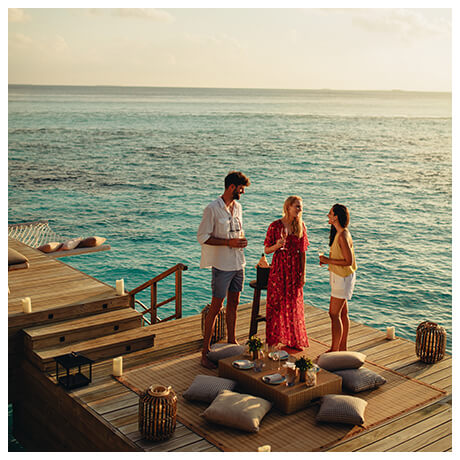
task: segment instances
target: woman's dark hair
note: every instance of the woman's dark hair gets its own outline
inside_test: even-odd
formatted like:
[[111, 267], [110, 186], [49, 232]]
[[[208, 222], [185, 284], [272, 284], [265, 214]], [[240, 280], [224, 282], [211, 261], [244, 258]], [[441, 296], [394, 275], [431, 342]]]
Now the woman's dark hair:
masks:
[[248, 179], [242, 172], [236, 171], [232, 171], [226, 176], [224, 181], [225, 185], [225, 189], [226, 189], [231, 185], [239, 186], [240, 185], [246, 186], [246, 187], [250, 185], [249, 177]]
[[[332, 208], [333, 214], [338, 217], [339, 222], [342, 227], [345, 228], [349, 225], [350, 218], [348, 209], [343, 205], [339, 204], [335, 204]], [[332, 224], [331, 226], [329, 244], [331, 247], [337, 232], [335, 227]]]

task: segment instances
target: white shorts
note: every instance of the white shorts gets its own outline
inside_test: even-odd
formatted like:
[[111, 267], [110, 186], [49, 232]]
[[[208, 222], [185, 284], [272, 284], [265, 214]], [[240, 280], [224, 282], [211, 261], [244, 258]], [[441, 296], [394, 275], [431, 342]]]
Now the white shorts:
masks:
[[331, 296], [336, 298], [350, 300], [352, 297], [353, 292], [356, 278], [356, 274], [354, 273], [344, 278], [330, 271]]

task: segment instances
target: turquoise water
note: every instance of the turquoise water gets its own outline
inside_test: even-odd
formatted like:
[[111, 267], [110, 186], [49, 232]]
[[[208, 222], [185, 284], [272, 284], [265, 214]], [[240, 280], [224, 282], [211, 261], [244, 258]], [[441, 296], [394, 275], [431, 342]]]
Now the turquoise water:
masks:
[[[340, 202], [349, 207], [358, 266], [356, 292], [349, 306], [352, 319], [382, 330], [393, 324], [400, 336], [414, 340], [416, 327], [423, 320], [441, 323], [448, 331], [448, 346], [451, 350], [451, 229], [451, 94], [438, 93], [153, 88], [13, 86], [9, 86], [9, 223], [48, 219], [56, 233], [71, 236], [105, 235], [112, 251], [69, 258], [64, 261], [109, 284], [122, 277], [130, 290], [179, 262], [189, 265], [183, 280], [183, 315], [198, 314], [210, 299], [210, 271], [199, 269], [200, 249], [195, 236], [205, 206], [223, 192], [223, 177], [232, 169], [242, 170], [253, 182], [242, 199], [246, 235], [248, 239], [246, 281], [256, 278], [254, 266], [262, 253], [265, 233], [269, 223], [280, 216], [284, 198], [293, 193], [304, 199], [304, 217], [311, 245], [307, 257], [307, 281], [304, 301], [327, 310], [329, 299], [328, 272], [317, 264], [317, 247], [327, 245], [329, 229], [326, 216], [332, 204]], [[159, 286], [159, 301], [173, 296], [173, 278]], [[241, 300], [250, 302], [253, 291], [246, 285]], [[162, 318], [172, 313], [172, 305], [159, 312]]]

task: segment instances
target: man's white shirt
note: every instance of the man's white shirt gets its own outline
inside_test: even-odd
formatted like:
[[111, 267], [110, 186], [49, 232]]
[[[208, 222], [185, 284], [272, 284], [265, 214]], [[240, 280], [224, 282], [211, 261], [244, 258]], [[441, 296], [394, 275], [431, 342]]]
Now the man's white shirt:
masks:
[[201, 257], [200, 268], [207, 268], [214, 267], [220, 270], [226, 271], [241, 270], [246, 264], [243, 248], [234, 248], [227, 246], [209, 245], [204, 243], [212, 236], [218, 238], [228, 239], [241, 237], [241, 232], [243, 223], [242, 214], [242, 207], [239, 202], [234, 201], [232, 213], [228, 210], [223, 199], [219, 197], [208, 205], [204, 210], [202, 220], [198, 229], [197, 236], [198, 241], [201, 245]]

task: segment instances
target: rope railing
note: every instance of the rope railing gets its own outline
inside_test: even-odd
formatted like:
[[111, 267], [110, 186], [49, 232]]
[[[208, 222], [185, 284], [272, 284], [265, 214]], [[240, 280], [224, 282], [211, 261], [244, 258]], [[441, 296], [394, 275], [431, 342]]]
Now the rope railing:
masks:
[[[150, 325], [161, 322], [167, 321], [171, 319], [177, 319], [182, 317], [182, 271], [189, 269], [186, 265], [179, 263], [157, 276], [128, 292], [130, 296], [130, 303], [132, 308], [135, 308], [135, 304], [139, 305], [143, 310], [142, 314], [144, 322]], [[157, 297], [157, 286], [158, 282], [173, 274], [175, 274], [175, 295], [161, 302], [158, 302]], [[164, 319], [160, 319], [158, 315], [158, 308], [159, 308], [175, 300], [175, 313]], [[150, 288], [150, 307], [148, 307], [142, 302], [135, 298], [135, 295], [149, 288]], [[149, 320], [146, 315], [151, 315]]]

